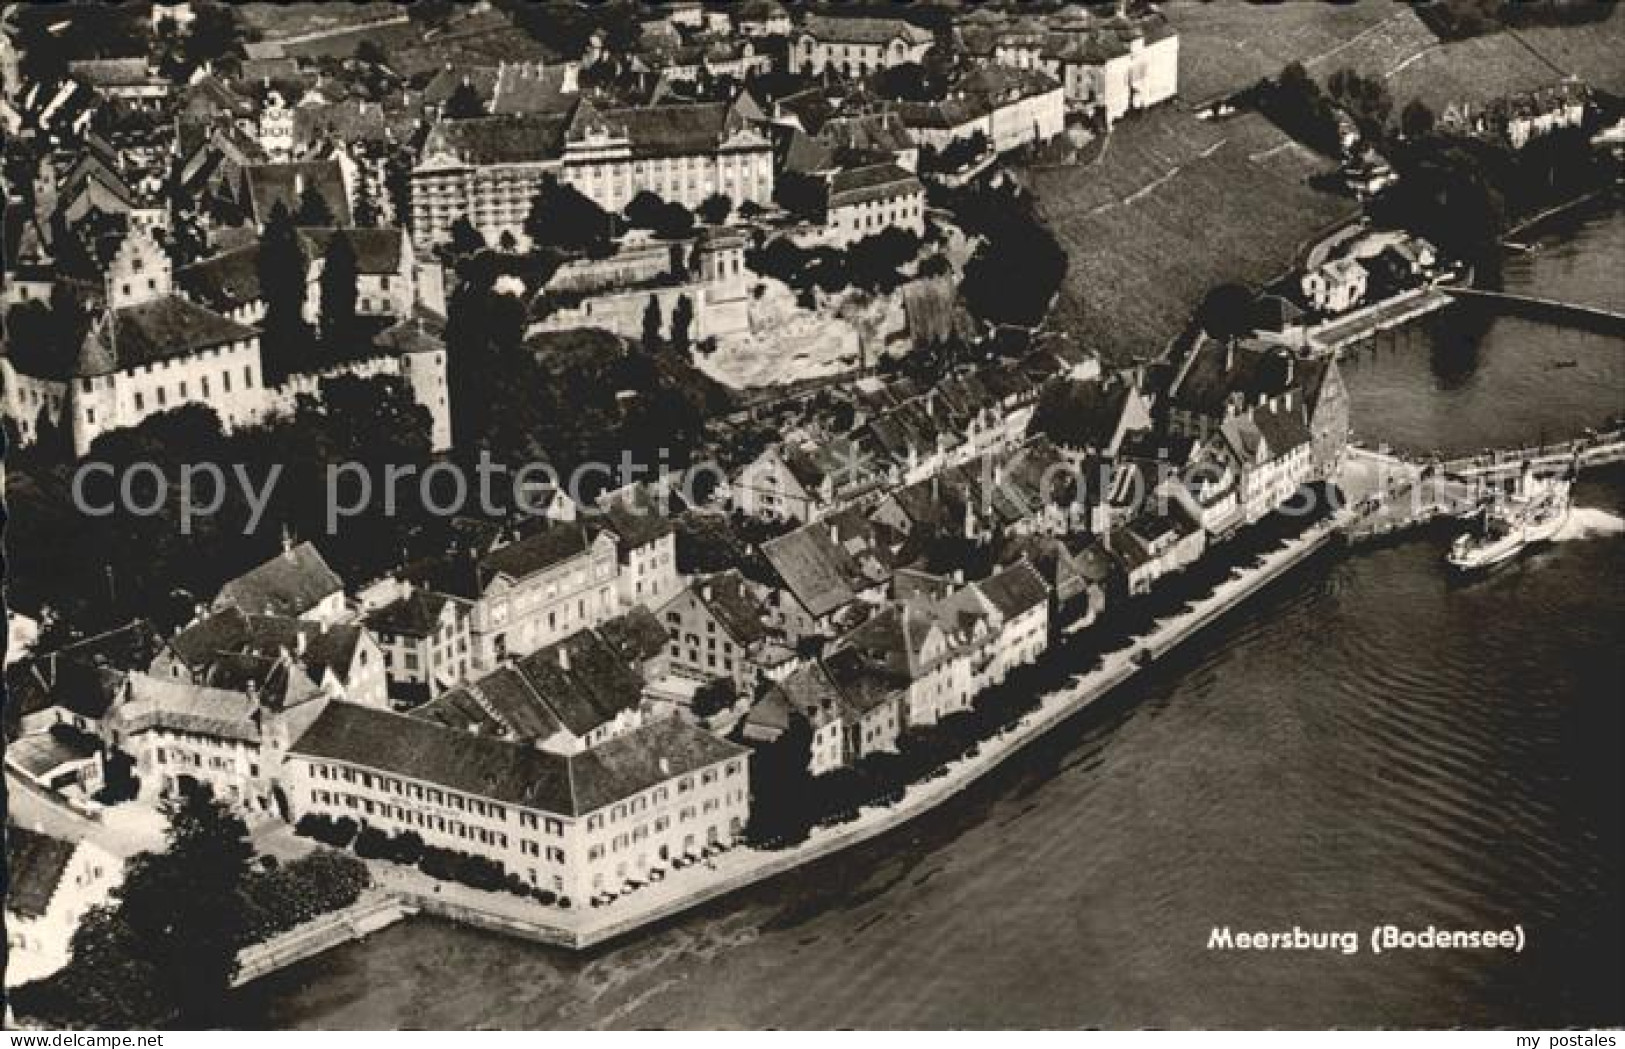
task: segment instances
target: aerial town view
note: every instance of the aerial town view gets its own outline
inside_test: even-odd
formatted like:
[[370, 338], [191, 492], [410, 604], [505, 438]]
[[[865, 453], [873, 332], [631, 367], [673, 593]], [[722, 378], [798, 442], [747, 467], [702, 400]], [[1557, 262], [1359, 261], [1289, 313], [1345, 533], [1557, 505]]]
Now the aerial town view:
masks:
[[648, 1029], [1546, 1030], [1616, 1046], [1625, 977], [1625, 15], [1609, 0], [827, 0], [9, 3], [0, 8], [0, 416], [4, 429], [5, 1027], [15, 1032]]

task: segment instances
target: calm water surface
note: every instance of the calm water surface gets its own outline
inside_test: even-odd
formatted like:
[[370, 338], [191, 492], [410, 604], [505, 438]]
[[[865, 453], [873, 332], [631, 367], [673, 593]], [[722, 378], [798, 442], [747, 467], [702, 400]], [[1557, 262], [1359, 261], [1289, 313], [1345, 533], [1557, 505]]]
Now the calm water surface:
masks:
[[[282, 1027], [677, 1027], [1593, 1025], [1621, 1023], [1622, 652], [1625, 624], [1625, 470], [1593, 475], [1576, 490], [1582, 511], [1562, 541], [1470, 583], [1450, 579], [1439, 562], [1448, 535], [1418, 536], [1392, 546], [1328, 554], [1286, 579], [955, 802], [891, 836], [718, 903], [610, 948], [579, 957], [427, 920], [404, 924], [263, 981], [243, 994], [244, 1024]], [[1462, 318], [1454, 312], [1380, 342], [1348, 363], [1358, 429], [1411, 447], [1465, 448], [1576, 431], [1624, 408], [1625, 344], [1510, 318]], [[1360, 930], [1377, 923], [1527, 929], [1525, 954], [1220, 954], [1204, 949], [1211, 928]], [[1625, 220], [1617, 210], [1578, 218], [1507, 269], [1506, 286], [1619, 303]]]

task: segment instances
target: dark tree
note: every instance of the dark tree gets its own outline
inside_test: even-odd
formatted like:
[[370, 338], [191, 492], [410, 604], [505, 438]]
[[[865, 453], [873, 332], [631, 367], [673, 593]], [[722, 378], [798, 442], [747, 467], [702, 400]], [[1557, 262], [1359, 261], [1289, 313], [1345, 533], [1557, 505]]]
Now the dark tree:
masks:
[[482, 117], [487, 115], [485, 103], [471, 83], [465, 80], [457, 85], [448, 97], [443, 110], [445, 117], [452, 119], [469, 119]]
[[407, 225], [411, 214], [410, 184], [413, 158], [405, 148], [391, 151], [385, 161], [383, 183], [388, 200], [395, 217], [395, 224], [399, 226]]
[[812, 176], [794, 173], [787, 173], [776, 179], [774, 189], [774, 202], [796, 217], [808, 221], [822, 221], [826, 204], [827, 196], [823, 180]]
[[112, 891], [110, 904], [93, 909], [73, 936], [73, 959], [65, 969], [17, 994], [15, 1006], [26, 1014], [122, 1029], [167, 1026], [201, 1029], [222, 1025], [239, 952], [250, 941], [248, 909], [242, 892], [251, 874], [252, 849], [244, 822], [200, 786], [165, 808], [170, 820], [168, 851], [138, 854], [128, 861], [123, 882]]
[[355, 328], [359, 278], [357, 258], [349, 237], [337, 230], [329, 241], [325, 254], [320, 280], [320, 318], [322, 337], [330, 343], [334, 343], [352, 334]]
[[242, 53], [243, 33], [234, 4], [208, 3], [194, 5], [194, 17], [185, 34], [184, 55], [187, 66], [193, 70], [206, 62], [219, 62], [240, 57]]
[[1332, 73], [1328, 79], [1328, 91], [1335, 102], [1352, 118], [1362, 134], [1369, 139], [1381, 139], [1393, 107], [1393, 99], [1386, 85], [1380, 78], [1365, 76], [1353, 70], [1342, 69]]
[[262, 232], [256, 265], [261, 297], [266, 307], [262, 328], [262, 342], [268, 359], [278, 368], [287, 360], [283, 355], [296, 350], [303, 333], [302, 313], [306, 290], [307, 262], [298, 233], [285, 206], [279, 201], [273, 207], [271, 215]]
[[608, 243], [614, 235], [613, 218], [595, 202], [570, 185], [562, 183], [552, 176], [546, 176], [533, 200], [530, 212], [525, 223], [525, 231], [534, 244], [569, 251], [587, 251]]
[[642, 324], [642, 345], [648, 351], [652, 352], [658, 350], [662, 344], [662, 336], [663, 322], [659, 298], [651, 293], [644, 312]]
[[1225, 283], [1210, 289], [1198, 307], [1195, 316], [1196, 322], [1209, 337], [1222, 341], [1234, 339], [1253, 331], [1253, 305], [1256, 297], [1250, 289], [1241, 284]]
[[649, 230], [662, 239], [679, 239], [692, 234], [694, 225], [694, 216], [688, 209], [677, 203], [667, 201], [646, 189], [634, 196], [622, 212], [629, 227]]
[[1336, 156], [1340, 151], [1339, 127], [1334, 107], [1331, 100], [1299, 61], [1287, 65], [1276, 80], [1262, 80], [1251, 93], [1256, 106], [1284, 131], [1306, 145], [1328, 156]]
[[691, 342], [691, 329], [694, 318], [694, 306], [688, 295], [683, 295], [678, 298], [672, 312], [670, 342], [672, 347], [680, 353], [687, 351]]
[[382, 217], [370, 180], [363, 178], [360, 182], [353, 214], [355, 225], [362, 228], [376, 228], [380, 225]]
[[694, 713], [701, 717], [708, 717], [729, 709], [737, 702], [738, 693], [734, 680], [727, 678], [718, 678], [707, 682], [698, 688], [694, 693], [691, 706]]
[[298, 207], [294, 217], [296, 226], [330, 226], [334, 224], [334, 217], [331, 207], [323, 194], [313, 185], [307, 185], [299, 197]]
[[357, 60], [368, 65], [382, 65], [388, 60], [383, 49], [376, 40], [364, 39], [356, 47], [354, 55]]
[[726, 194], [714, 193], [701, 202], [697, 210], [701, 218], [707, 223], [713, 225], [720, 225], [726, 222], [733, 209], [733, 202]]
[[1030, 327], [1039, 323], [1066, 274], [1068, 257], [1053, 235], [1032, 211], [1031, 203], [1002, 192], [984, 191], [955, 212], [986, 239], [967, 264], [961, 281], [961, 293], [971, 314], [990, 324]]
[[449, 233], [449, 246], [453, 255], [459, 257], [468, 257], [486, 249], [487, 245], [485, 238], [473, 225], [466, 215], [458, 217], [451, 225]]
[[1412, 99], [1402, 110], [1400, 121], [1401, 132], [1408, 139], [1424, 137], [1432, 132], [1436, 122], [1434, 112], [1420, 99]]

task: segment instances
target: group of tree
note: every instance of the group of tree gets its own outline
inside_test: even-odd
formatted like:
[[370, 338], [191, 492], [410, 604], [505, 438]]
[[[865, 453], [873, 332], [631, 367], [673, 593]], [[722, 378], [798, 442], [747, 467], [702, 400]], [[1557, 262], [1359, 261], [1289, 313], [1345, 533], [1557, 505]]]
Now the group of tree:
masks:
[[[151, 416], [135, 426], [103, 433], [91, 446], [89, 460], [108, 465], [111, 475], [90, 474], [75, 491], [73, 466], [67, 456], [49, 462], [36, 445], [10, 463], [8, 494], [28, 507], [8, 520], [12, 600], [20, 607], [51, 610], [68, 636], [90, 636], [142, 615], [164, 630], [178, 626], [228, 579], [275, 555], [284, 534], [317, 539], [324, 556], [344, 578], [370, 578], [408, 558], [443, 547], [444, 521], [422, 505], [417, 484], [401, 484], [398, 504], [386, 507], [379, 491], [357, 515], [341, 518], [330, 532], [327, 465], [358, 461], [380, 487], [386, 465], [422, 471], [430, 462], [430, 417], [402, 378], [340, 376], [323, 381], [320, 397], [302, 396], [289, 414], [226, 432], [212, 407], [190, 404]], [[198, 512], [185, 504], [179, 482], [184, 472], [199, 466], [199, 448], [226, 480], [217, 493], [212, 479], [198, 474], [192, 501]], [[106, 516], [80, 512], [80, 506], [113, 507]], [[255, 498], [262, 492], [270, 496], [257, 516]], [[349, 506], [358, 493], [347, 489], [339, 494]]]
[[1334, 101], [1301, 63], [1296, 61], [1287, 65], [1276, 78], [1263, 78], [1249, 93], [1250, 101], [1288, 135], [1326, 156], [1335, 157], [1341, 153], [1340, 129]]
[[1609, 17], [1614, 5], [1606, 0], [1432, 0], [1428, 3], [1416, 5], [1418, 16], [1443, 39], [1454, 40], [1495, 32], [1502, 29], [1546, 25], [1579, 25], [1603, 20]]
[[695, 691], [691, 703], [692, 712], [703, 719], [730, 709], [737, 703], [739, 696], [738, 690], [732, 678], [718, 678], [708, 681]]
[[824, 221], [827, 205], [827, 184], [823, 178], [797, 172], [785, 172], [776, 178], [774, 186], [774, 202], [798, 220], [820, 224]]
[[1395, 144], [1389, 154], [1400, 179], [1371, 203], [1371, 215], [1379, 221], [1410, 230], [1430, 239], [1449, 256], [1482, 261], [1493, 255], [1496, 242], [1510, 221], [1609, 184], [1618, 174], [1618, 163], [1592, 147], [1585, 129], [1567, 128], [1548, 133], [1519, 149], [1482, 138], [1437, 131]]
[[921, 172], [955, 174], [964, 170], [989, 154], [991, 145], [986, 133], [979, 129], [966, 136], [954, 138], [948, 145], [940, 149], [928, 144], [921, 148], [918, 162]]
[[628, 202], [622, 213], [628, 228], [648, 230], [658, 238], [670, 240], [681, 239], [692, 235], [694, 231], [694, 214], [678, 202], [668, 201], [648, 190], [642, 190]]
[[244, 823], [202, 786], [166, 806], [169, 823], [167, 851], [139, 853], [128, 860], [122, 882], [112, 890], [109, 902], [89, 910], [72, 937], [72, 961], [56, 974], [14, 990], [11, 1004], [19, 1014], [66, 1026], [90, 1026], [126, 1030], [165, 1027], [200, 1030], [227, 1024], [228, 993], [238, 968], [238, 952], [254, 940], [253, 913], [245, 891], [253, 875], [253, 853]]
[[1388, 121], [1393, 109], [1393, 98], [1386, 84], [1381, 78], [1364, 75], [1356, 71], [1344, 68], [1334, 71], [1327, 79], [1327, 92], [1335, 104], [1352, 119], [1366, 141], [1380, 142], [1386, 137]]
[[548, 174], [533, 198], [524, 226], [525, 232], [534, 245], [554, 248], [569, 252], [585, 252], [592, 255], [606, 255], [613, 251], [613, 242], [618, 232], [615, 219], [594, 201], [572, 186]]
[[471, 119], [487, 116], [487, 111], [485, 101], [471, 82], [464, 80], [458, 84], [447, 98], [442, 111], [444, 116], [449, 119]]
[[992, 326], [1034, 327], [1040, 323], [1066, 275], [1068, 262], [1066, 253], [1037, 212], [1035, 201], [1026, 193], [1013, 188], [975, 187], [954, 194], [951, 207], [963, 231], [983, 239], [966, 265], [960, 285], [961, 298], [971, 315]]

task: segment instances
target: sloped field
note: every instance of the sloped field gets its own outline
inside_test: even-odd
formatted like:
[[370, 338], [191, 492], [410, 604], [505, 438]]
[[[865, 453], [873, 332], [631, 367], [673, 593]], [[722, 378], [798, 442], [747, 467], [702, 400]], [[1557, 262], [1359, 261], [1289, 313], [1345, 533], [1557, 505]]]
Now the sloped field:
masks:
[[[1262, 284], [1291, 265], [1301, 247], [1356, 212], [1351, 200], [1310, 189], [1305, 178], [1330, 166], [1255, 114], [1208, 126], [1183, 111], [1165, 110], [1119, 125], [1110, 148], [1092, 169], [1058, 169], [1037, 173], [1035, 183], [1046, 219], [1069, 254], [1069, 269], [1053, 321], [1114, 363], [1154, 356], [1184, 327], [1194, 307], [1211, 286], [1231, 279]], [[1195, 141], [1193, 125], [1214, 134], [1206, 149], [1166, 155], [1159, 165], [1157, 148], [1171, 141]]]

